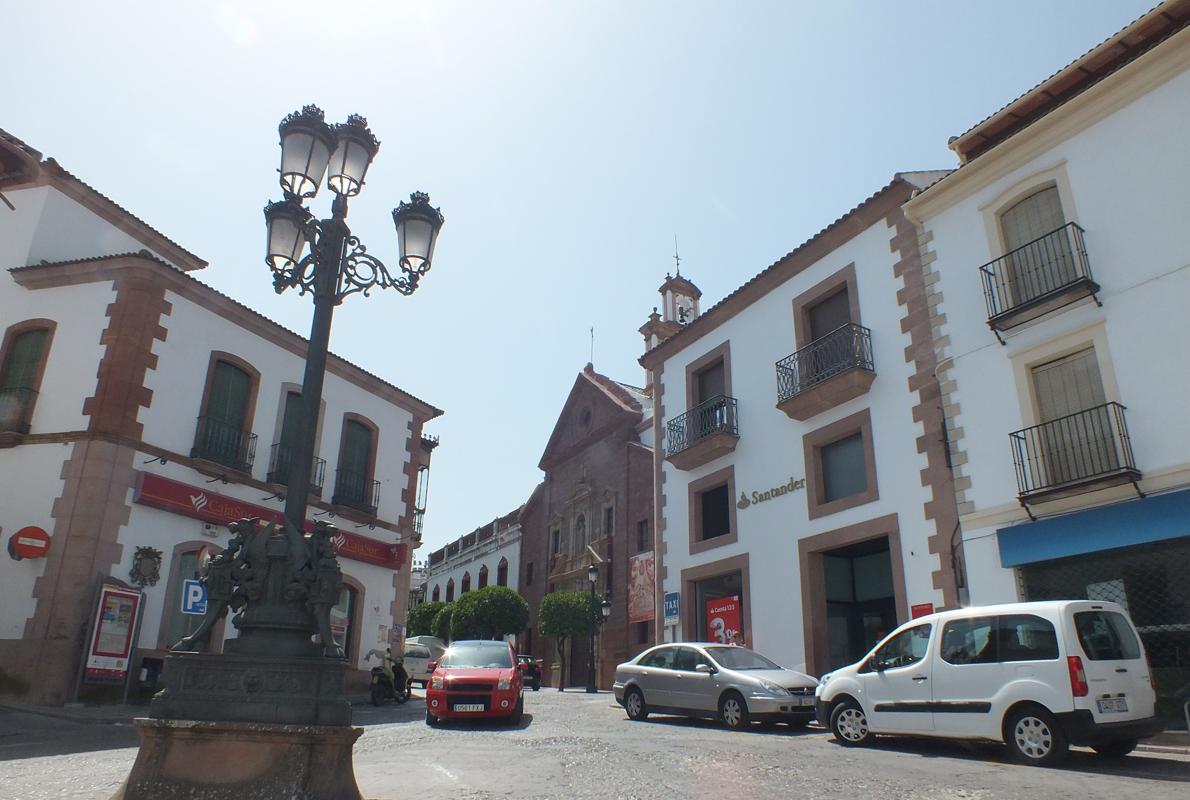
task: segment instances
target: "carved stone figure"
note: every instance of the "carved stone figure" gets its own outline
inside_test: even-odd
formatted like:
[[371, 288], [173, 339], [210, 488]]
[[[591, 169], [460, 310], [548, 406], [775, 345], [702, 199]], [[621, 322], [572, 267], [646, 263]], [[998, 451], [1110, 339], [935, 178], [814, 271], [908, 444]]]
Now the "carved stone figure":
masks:
[[227, 525], [232, 534], [227, 546], [208, 563], [201, 580], [206, 589], [207, 611], [199, 626], [195, 631], [172, 646], [171, 651], [193, 651], [199, 648], [209, 649], [209, 638], [214, 625], [225, 616], [229, 607], [238, 611], [245, 603], [245, 596], [237, 590], [237, 569], [243, 565], [241, 550], [247, 539], [256, 529], [259, 519], [242, 519]]
[[343, 585], [342, 573], [331, 540], [338, 533], [338, 529], [330, 523], [319, 520], [308, 542], [313, 570], [313, 578], [308, 594], [308, 602], [314, 617], [323, 647], [323, 655], [330, 657], [342, 657], [342, 651], [335, 642], [330, 629], [330, 609], [338, 603]]

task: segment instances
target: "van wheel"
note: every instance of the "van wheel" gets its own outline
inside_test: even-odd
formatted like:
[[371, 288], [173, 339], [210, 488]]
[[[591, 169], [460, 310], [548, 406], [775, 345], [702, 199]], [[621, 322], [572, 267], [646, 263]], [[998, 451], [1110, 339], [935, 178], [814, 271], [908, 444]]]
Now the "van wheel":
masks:
[[724, 726], [732, 730], [740, 730], [748, 727], [750, 720], [748, 709], [742, 696], [735, 692], [729, 692], [720, 699], [719, 706], [719, 719]]
[[1004, 736], [1010, 756], [1019, 763], [1041, 766], [1052, 766], [1061, 762], [1068, 754], [1069, 745], [1055, 718], [1043, 708], [1034, 706], [1022, 708], [1011, 713], [1006, 719], [1004, 727]]
[[647, 719], [649, 711], [642, 694], [639, 689], [632, 687], [627, 692], [624, 702], [624, 707], [630, 720], [637, 721], [643, 721]]
[[864, 711], [854, 699], [847, 698], [835, 705], [830, 717], [830, 728], [836, 740], [841, 744], [849, 747], [870, 745], [873, 740], [874, 736], [869, 727]]
[[1092, 745], [1092, 749], [1101, 757], [1111, 759], [1124, 757], [1133, 751], [1138, 744], [1138, 740], [1134, 739], [1124, 739]]

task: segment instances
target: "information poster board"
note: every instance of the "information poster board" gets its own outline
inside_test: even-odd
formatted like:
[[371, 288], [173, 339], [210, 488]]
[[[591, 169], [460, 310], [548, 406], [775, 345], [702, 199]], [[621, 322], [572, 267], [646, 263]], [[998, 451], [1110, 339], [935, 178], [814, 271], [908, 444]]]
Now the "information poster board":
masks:
[[708, 640], [726, 644], [732, 643], [738, 635], [742, 635], [741, 626], [740, 601], [737, 595], [726, 597], [706, 600], [706, 628]]
[[628, 622], [634, 623], [652, 620], [655, 615], [655, 560], [653, 551], [634, 556], [630, 561], [630, 573], [628, 595]]
[[139, 591], [104, 583], [101, 589], [84, 671], [84, 680], [89, 683], [110, 684], [121, 684], [126, 680], [143, 597]]

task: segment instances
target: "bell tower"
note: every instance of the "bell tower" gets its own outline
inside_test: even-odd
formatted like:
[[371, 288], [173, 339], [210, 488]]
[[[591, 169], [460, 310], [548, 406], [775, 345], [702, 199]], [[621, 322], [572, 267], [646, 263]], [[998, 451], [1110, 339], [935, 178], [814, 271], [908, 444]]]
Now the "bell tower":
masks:
[[678, 256], [675, 241], [675, 274], [671, 275], [667, 273], [664, 281], [658, 289], [661, 296], [660, 313], [655, 306], [647, 321], [639, 330], [644, 338], [645, 353], [654, 348], [697, 318], [700, 312], [701, 291], [688, 279], [680, 274], [680, 257]]

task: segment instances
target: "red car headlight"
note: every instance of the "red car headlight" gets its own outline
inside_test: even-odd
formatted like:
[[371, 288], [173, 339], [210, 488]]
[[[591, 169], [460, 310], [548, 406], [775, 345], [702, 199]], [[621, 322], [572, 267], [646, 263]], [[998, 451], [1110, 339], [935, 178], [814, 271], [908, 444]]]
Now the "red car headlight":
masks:
[[507, 691], [511, 689], [512, 683], [512, 677], [502, 677], [498, 679], [497, 688], [498, 691]]

